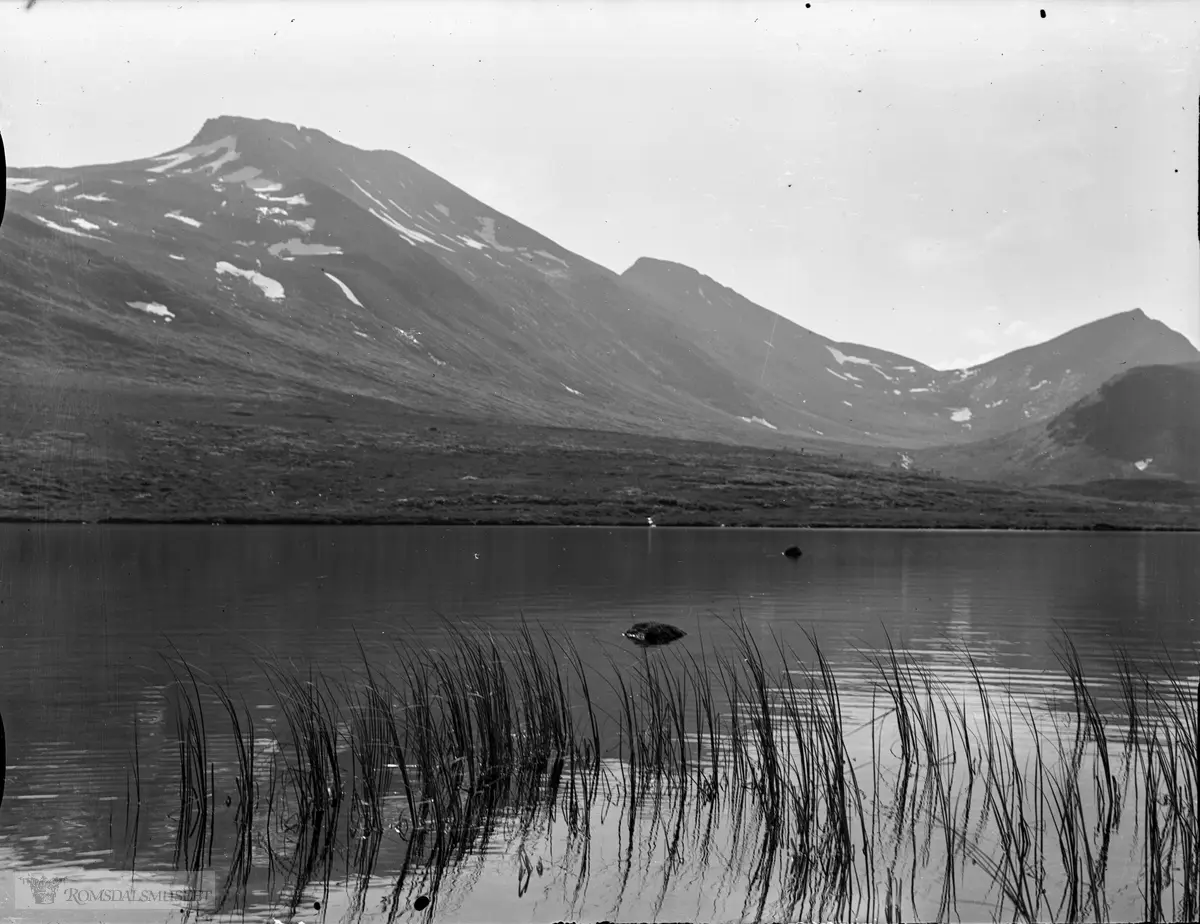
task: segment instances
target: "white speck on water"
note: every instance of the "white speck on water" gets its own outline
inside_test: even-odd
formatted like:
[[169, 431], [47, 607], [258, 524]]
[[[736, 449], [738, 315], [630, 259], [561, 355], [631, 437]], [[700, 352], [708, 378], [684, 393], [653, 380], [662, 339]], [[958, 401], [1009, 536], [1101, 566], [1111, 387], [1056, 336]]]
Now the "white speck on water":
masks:
[[282, 284], [254, 270], [244, 270], [224, 261], [216, 263], [215, 269], [218, 275], [229, 274], [240, 276], [246, 278], [259, 287], [267, 298], [274, 300], [283, 299], [285, 294]]
[[972, 411], [968, 408], [960, 408], [958, 409], [953, 409], [951, 415], [951, 420], [955, 422], [965, 423], [972, 418]]
[[165, 213], [164, 217], [171, 218], [193, 227], [197, 228], [201, 227], [202, 223], [190, 217], [183, 215], [176, 211]]
[[360, 307], [364, 307], [349, 287], [340, 279], [327, 271], [323, 271], [325, 275], [337, 285], [342, 291], [348, 300]]
[[132, 301], [125, 303], [130, 307], [156, 316], [165, 318], [169, 322], [176, 316], [163, 305], [155, 302], [149, 302]]

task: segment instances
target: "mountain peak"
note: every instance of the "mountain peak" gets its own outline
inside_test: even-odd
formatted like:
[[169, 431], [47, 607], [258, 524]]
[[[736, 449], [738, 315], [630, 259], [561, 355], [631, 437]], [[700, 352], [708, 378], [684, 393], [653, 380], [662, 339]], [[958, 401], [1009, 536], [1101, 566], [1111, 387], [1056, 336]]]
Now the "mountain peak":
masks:
[[304, 134], [318, 134], [324, 137], [324, 133], [318, 130], [305, 128], [295, 124], [266, 119], [257, 119], [241, 116], [224, 114], [206, 119], [202, 126], [192, 139], [190, 145], [209, 143], [225, 136], [250, 133], [293, 139]]

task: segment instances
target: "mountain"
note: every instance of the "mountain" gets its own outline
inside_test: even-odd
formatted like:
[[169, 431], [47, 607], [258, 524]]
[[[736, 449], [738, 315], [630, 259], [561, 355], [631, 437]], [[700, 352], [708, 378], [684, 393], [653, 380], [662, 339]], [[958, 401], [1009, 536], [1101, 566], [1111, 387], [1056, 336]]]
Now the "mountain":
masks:
[[800, 433], [807, 431], [851, 441], [912, 447], [974, 441], [1048, 419], [1125, 369], [1151, 363], [1177, 363], [1200, 359], [1200, 354], [1186, 338], [1136, 309], [1081, 326], [1045, 343], [1020, 350], [966, 370], [939, 371], [901, 356], [858, 344], [836, 342], [790, 322], [684, 265], [642, 258], [622, 274], [629, 283], [666, 308], [667, 316], [679, 323], [693, 322], [702, 329], [700, 343], [743, 381], [767, 389], [788, 408], [772, 420]]
[[[1200, 363], [1136, 367], [1117, 376], [1049, 420], [979, 443], [913, 453], [918, 465], [947, 474], [990, 478], [1034, 484], [1092, 484], [1134, 480], [1147, 483], [1137, 490], [1119, 492], [1130, 499], [1177, 494], [1179, 481], [1200, 485]], [[1101, 493], [1114, 493], [1110, 483]]]
[[11, 368], [105, 386], [213, 393], [296, 394], [325, 391], [382, 398], [414, 409], [529, 422], [609, 427], [685, 435], [744, 429], [741, 420], [768, 412], [757, 390], [746, 386], [674, 328], [613, 272], [590, 262], [466, 194], [397, 153], [354, 149], [318, 131], [272, 122], [224, 117], [208, 121], [188, 145], [145, 160], [94, 167], [9, 171], [10, 213], [0, 238], [1, 346]]
[[9, 213], [0, 236], [0, 382], [42, 382], [88, 395], [293, 399], [325, 395], [385, 401], [409, 410], [478, 420], [610, 430], [771, 446], [837, 449], [868, 446], [890, 454], [948, 444], [971, 444], [1051, 418], [1126, 368], [1200, 359], [1189, 341], [1138, 311], [1108, 318], [970, 370], [943, 371], [870, 346], [836, 342], [790, 322], [686, 266], [643, 258], [620, 275], [571, 252], [395, 152], [360, 150], [312, 128], [226, 116], [208, 120], [191, 142], [160, 155], [116, 164], [8, 171]]

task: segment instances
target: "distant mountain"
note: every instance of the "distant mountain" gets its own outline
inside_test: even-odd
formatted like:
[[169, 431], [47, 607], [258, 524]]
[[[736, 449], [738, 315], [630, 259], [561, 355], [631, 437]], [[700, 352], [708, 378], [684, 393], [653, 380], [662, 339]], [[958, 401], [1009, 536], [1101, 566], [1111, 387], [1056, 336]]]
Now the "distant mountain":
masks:
[[92, 392], [134, 390], [140, 395], [370, 396], [422, 411], [471, 418], [841, 450], [863, 446], [889, 453], [983, 440], [1050, 419], [1127, 368], [1200, 359], [1189, 342], [1139, 311], [1113, 316], [970, 370], [938, 371], [905, 357], [868, 346], [836, 342], [790, 322], [686, 266], [643, 258], [619, 275], [561, 247], [395, 152], [360, 150], [312, 128], [225, 116], [207, 121], [190, 143], [154, 157], [110, 165], [8, 170], [9, 213], [0, 237], [0, 379], [80, 385]]
[[[1182, 481], [1200, 485], [1200, 362], [1181, 365], [1154, 365], [1132, 369], [1104, 383], [1101, 387], [1051, 419], [996, 438], [972, 444], [914, 453], [917, 464], [952, 475], [993, 478], [1037, 484], [1107, 482], [1132, 479], [1149, 482]], [[1165, 492], [1174, 495], [1179, 489], [1160, 485], [1122, 494], [1133, 500]], [[1114, 494], [1111, 484], [1099, 493]]]
[[761, 386], [787, 408], [772, 419], [789, 431], [810, 432], [856, 442], [889, 443], [911, 447], [976, 440], [1048, 419], [1123, 370], [1150, 363], [1177, 363], [1200, 359], [1200, 354], [1186, 338], [1137, 310], [1088, 323], [1048, 342], [1016, 351], [967, 370], [938, 371], [913, 360], [859, 344], [839, 343], [790, 322], [684, 265], [641, 258], [622, 275], [629, 283], [663, 306], [671, 322], [700, 328], [700, 343], [743, 381]]

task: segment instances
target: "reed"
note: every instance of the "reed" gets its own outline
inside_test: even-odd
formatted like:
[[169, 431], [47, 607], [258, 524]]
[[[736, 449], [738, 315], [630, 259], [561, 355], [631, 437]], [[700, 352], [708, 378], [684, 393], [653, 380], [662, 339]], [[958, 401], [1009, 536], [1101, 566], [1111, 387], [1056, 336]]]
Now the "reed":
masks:
[[[254, 863], [269, 862], [275, 894], [294, 911], [312, 887], [327, 898], [330, 881], [350, 882], [351, 904], [362, 911], [382, 848], [397, 838], [404, 842], [402, 866], [388, 902], [397, 915], [420, 888], [437, 908], [467, 858], [563, 832], [575, 871], [574, 903], [591, 876], [590, 841], [609, 804], [620, 812], [619, 905], [634, 874], [661, 876], [650, 905], [659, 908], [686, 868], [696, 867], [745, 897], [745, 918], [961, 919], [961, 898], [988, 894], [993, 915], [1022, 920], [1110, 920], [1114, 895], [1136, 881], [1147, 920], [1193, 919], [1200, 907], [1200, 687], [1183, 680], [1169, 659], [1149, 672], [1116, 651], [1110, 695], [1086, 675], [1079, 653], [1065, 638], [1057, 655], [1070, 696], [1058, 702], [1019, 695], [987, 677], [971, 651], [960, 652], [968, 684], [954, 691], [930, 667], [892, 643], [866, 655], [874, 683], [872, 714], [864, 725], [848, 725], [836, 668], [811, 634], [807, 660], [776, 638], [765, 650], [744, 620], [730, 625], [730, 642], [715, 652], [699, 633], [693, 646], [641, 652], [634, 661], [588, 664], [576, 648], [526, 625], [507, 639], [450, 627], [450, 645], [438, 650], [398, 645], [382, 658], [360, 648], [360, 663], [335, 678], [276, 662], [261, 665], [280, 715], [269, 752], [257, 744], [251, 712], [181, 660], [172, 664], [179, 781], [176, 864], [198, 869], [213, 850], [216, 750], [205, 704], [224, 710], [232, 744], [221, 781], [237, 794], [226, 894], [242, 905]], [[534, 869], [522, 845], [517, 853], [518, 890], [530, 889]], [[1118, 852], [1136, 858], [1137, 874], [1114, 862]]]

